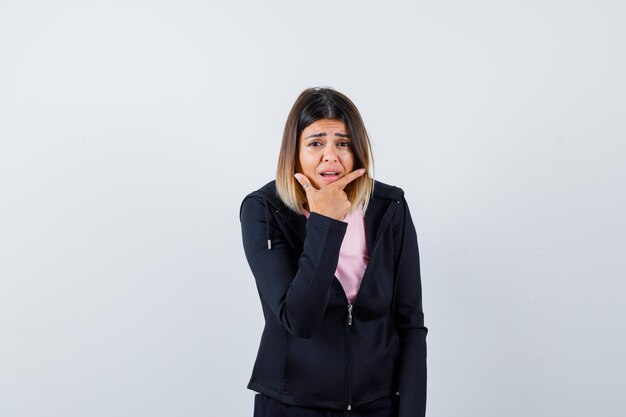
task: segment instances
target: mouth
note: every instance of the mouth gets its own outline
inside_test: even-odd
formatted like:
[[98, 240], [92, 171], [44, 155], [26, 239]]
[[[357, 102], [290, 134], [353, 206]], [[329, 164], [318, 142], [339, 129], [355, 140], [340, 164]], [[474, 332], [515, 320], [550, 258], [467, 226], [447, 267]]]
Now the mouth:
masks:
[[320, 172], [320, 176], [328, 183], [333, 182], [339, 179], [341, 174], [339, 172], [335, 171], [323, 171], [325, 172]]

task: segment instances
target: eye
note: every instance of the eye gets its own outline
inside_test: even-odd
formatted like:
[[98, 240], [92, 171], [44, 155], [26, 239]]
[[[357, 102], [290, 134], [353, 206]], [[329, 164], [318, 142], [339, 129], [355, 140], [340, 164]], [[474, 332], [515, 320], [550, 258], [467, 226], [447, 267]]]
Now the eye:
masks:
[[317, 147], [322, 145], [323, 144], [319, 141], [314, 140], [315, 141], [308, 142], [310, 143], [306, 146], [314, 147]]
[[342, 147], [346, 147], [346, 148], [351, 146], [350, 142], [344, 141], [342, 141], [338, 143], [338, 146]]

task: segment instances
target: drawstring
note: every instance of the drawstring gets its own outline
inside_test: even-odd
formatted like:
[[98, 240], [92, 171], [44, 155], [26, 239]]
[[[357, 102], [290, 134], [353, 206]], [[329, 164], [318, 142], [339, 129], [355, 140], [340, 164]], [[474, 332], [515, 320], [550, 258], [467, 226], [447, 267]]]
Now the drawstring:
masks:
[[271, 245], [270, 224], [270, 220], [269, 210], [270, 210], [268, 202], [264, 200], [265, 204], [265, 210], [266, 230], [266, 235], [268, 247], [268, 250], [271, 250], [272, 246]]

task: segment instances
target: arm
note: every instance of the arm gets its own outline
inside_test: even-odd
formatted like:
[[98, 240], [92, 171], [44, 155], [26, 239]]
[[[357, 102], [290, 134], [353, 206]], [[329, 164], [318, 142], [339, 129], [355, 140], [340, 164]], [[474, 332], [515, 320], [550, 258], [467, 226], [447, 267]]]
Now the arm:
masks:
[[312, 212], [307, 222], [306, 235], [302, 254], [296, 254], [286, 242], [281, 233], [276, 233], [279, 228], [273, 228], [274, 232], [271, 251], [267, 246], [265, 204], [260, 198], [250, 197], [243, 200], [240, 215], [244, 250], [249, 264], [255, 278], [260, 295], [284, 328], [294, 335], [300, 337], [310, 337], [321, 322], [327, 306], [330, 288], [338, 262], [339, 252], [347, 227], [346, 223]]
[[426, 339], [427, 329], [424, 325], [418, 246], [416, 233], [406, 200], [402, 196], [402, 204], [404, 211], [402, 215], [400, 251], [397, 260], [396, 276], [397, 284], [394, 317], [394, 321], [400, 341], [399, 382], [400, 408], [399, 417], [405, 417], [424, 416], [426, 405], [426, 385], [427, 381], [426, 358]]

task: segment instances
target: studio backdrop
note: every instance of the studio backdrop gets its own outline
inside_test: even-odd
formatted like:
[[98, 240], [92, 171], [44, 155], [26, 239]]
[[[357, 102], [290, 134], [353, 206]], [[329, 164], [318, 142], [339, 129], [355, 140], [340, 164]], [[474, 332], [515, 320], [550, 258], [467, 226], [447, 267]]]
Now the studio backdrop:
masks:
[[1, 0], [0, 11], [0, 417], [235, 417], [252, 415], [253, 393], [246, 389], [263, 326], [260, 302], [241, 244], [239, 205], [246, 194], [274, 179], [281, 136], [289, 109], [302, 89], [329, 85], [349, 96], [360, 110], [373, 143], [375, 179], [404, 188], [418, 234], [428, 348], [428, 417], [620, 417], [625, 415], [626, 352], [625, 266], [626, 108], [625, 3], [617, 1], [273, 1], [25, 1]]

